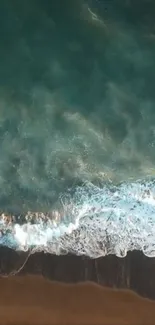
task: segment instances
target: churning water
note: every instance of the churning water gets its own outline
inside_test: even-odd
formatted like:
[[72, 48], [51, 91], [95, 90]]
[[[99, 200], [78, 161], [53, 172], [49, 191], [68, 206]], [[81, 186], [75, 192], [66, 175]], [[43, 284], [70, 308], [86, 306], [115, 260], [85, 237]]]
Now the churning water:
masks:
[[128, 250], [139, 249], [149, 256], [155, 256], [155, 109], [155, 2], [151, 0], [97, 0], [42, 0], [21, 1], [1, 0], [0, 5], [0, 177], [0, 244], [19, 250], [42, 250], [58, 254], [64, 254], [68, 252], [96, 257], [112, 253], [118, 256], [125, 256]]

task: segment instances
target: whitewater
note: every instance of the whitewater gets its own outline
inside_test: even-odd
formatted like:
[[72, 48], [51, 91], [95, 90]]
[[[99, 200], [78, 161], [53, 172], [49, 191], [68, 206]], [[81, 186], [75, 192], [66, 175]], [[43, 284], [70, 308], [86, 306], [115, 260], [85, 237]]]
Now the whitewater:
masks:
[[125, 257], [128, 251], [137, 250], [142, 250], [145, 255], [151, 257], [155, 256], [155, 180], [139, 180], [135, 182], [122, 183], [116, 186], [109, 182], [99, 187], [87, 182], [76, 188], [72, 196], [68, 190], [67, 195], [60, 195], [59, 199], [61, 208], [60, 211], [56, 210], [46, 214], [29, 212], [24, 217], [18, 216], [7, 216], [3, 213], [0, 218], [0, 245], [6, 246], [19, 251], [31, 251], [31, 250], [47, 252], [58, 255], [70, 253], [78, 255], [84, 255], [95, 258], [109, 254], [114, 254], [120, 257]]

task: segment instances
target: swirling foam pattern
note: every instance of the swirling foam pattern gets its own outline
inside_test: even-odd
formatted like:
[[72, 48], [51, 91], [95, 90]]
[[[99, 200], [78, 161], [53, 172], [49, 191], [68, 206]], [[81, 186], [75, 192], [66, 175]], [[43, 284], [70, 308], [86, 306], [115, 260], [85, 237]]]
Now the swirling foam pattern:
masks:
[[107, 184], [100, 188], [89, 183], [84, 184], [82, 187], [77, 187], [72, 197], [69, 195], [60, 198], [63, 208], [63, 216], [61, 212], [61, 218], [56, 218], [60, 215], [59, 211], [53, 213], [56, 219], [48, 217], [36, 219], [34, 224], [25, 218], [24, 224], [18, 224], [18, 217], [9, 222], [3, 214], [1, 217], [0, 227], [1, 231], [0, 244], [9, 246], [17, 250], [27, 250], [34, 248], [37, 250], [42, 250], [57, 254], [65, 254], [69, 252], [79, 255], [86, 255], [93, 258], [110, 254], [115, 254], [120, 257], [124, 257], [129, 250], [137, 249], [143, 251], [145, 255], [152, 257], [155, 256], [155, 183], [152, 179], [151, 181], [139, 181], [127, 184], [123, 183], [118, 186]]

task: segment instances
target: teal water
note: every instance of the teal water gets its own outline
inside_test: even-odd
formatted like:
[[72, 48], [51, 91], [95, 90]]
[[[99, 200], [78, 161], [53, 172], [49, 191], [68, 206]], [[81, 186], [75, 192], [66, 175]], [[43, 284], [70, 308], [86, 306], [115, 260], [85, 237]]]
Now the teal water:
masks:
[[[92, 236], [95, 240], [88, 249], [85, 239], [89, 237], [85, 230], [79, 250], [73, 249], [74, 253], [95, 256], [106, 254], [103, 243], [109, 238], [120, 237], [119, 246], [114, 252], [118, 255], [121, 249], [125, 255], [126, 250], [136, 248], [146, 250], [147, 255], [154, 254], [154, 248], [146, 249], [148, 236], [153, 246], [154, 213], [155, 111], [155, 2], [151, 0], [63, 0], [29, 0], [25, 1], [13, 0], [0, 0], [0, 209], [1, 213], [15, 215], [16, 220], [10, 230], [4, 234], [4, 223], [2, 217], [2, 228], [1, 243], [18, 247], [45, 247], [53, 252], [71, 251], [71, 246], [67, 242], [67, 236], [78, 238], [77, 231], [85, 217], [85, 223], [89, 212], [93, 221], [93, 226], [87, 221], [90, 230], [97, 226], [100, 232], [107, 230], [108, 235], [99, 238]], [[55, 224], [42, 228], [42, 241], [37, 231], [35, 239], [30, 236], [31, 231], [25, 218], [28, 211], [39, 211], [45, 214], [57, 210], [62, 220]], [[116, 212], [121, 211], [126, 229], [130, 229], [131, 245], [126, 243], [127, 233], [122, 237], [121, 223], [115, 222], [114, 227], [106, 223], [108, 217], [104, 210], [108, 206], [112, 220], [117, 220]], [[115, 195], [109, 202], [109, 185], [113, 193], [117, 192], [115, 186], [120, 188], [120, 196], [124, 196], [123, 202], [115, 201]], [[126, 198], [130, 191], [130, 186], [136, 188], [136, 196], [127, 205]], [[101, 227], [94, 212], [95, 206], [103, 222]], [[148, 225], [146, 233], [140, 236], [140, 229], [144, 228], [143, 222]], [[92, 191], [93, 201], [88, 200], [89, 187]], [[141, 193], [137, 184], [137, 180], [144, 187]], [[128, 218], [130, 213], [133, 217], [132, 228]], [[53, 233], [45, 237], [45, 228]], [[112, 249], [117, 246], [118, 240], [111, 244]], [[111, 211], [111, 207], [114, 202], [116, 211]], [[25, 228], [21, 236], [21, 222]], [[65, 197], [65, 208], [61, 199]], [[141, 200], [140, 210], [136, 208]], [[84, 190], [81, 198], [79, 190]], [[96, 244], [95, 253], [91, 250]], [[9, 237], [13, 230], [13, 238]], [[55, 246], [48, 245], [48, 241]]]

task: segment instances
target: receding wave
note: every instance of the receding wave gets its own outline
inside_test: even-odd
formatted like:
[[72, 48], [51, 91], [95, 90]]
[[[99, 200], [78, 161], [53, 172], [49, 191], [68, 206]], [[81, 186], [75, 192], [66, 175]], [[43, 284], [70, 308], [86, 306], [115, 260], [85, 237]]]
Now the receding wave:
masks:
[[101, 188], [90, 183], [86, 183], [82, 186], [76, 188], [73, 195], [68, 192], [67, 194], [59, 197], [60, 204], [61, 208], [58, 210], [54, 210], [46, 214], [29, 212], [24, 216], [11, 216], [1, 215], [0, 224], [0, 244], [10, 247], [16, 250], [23, 250], [27, 251], [31, 250], [48, 252], [60, 255], [61, 254], [73, 253], [79, 255], [86, 255], [92, 258], [113, 254], [123, 258], [127, 253], [127, 251], [137, 249], [143, 251], [146, 256], [155, 257], [155, 180], [140, 181], [125, 183], [115, 186], [110, 183], [104, 184]]

